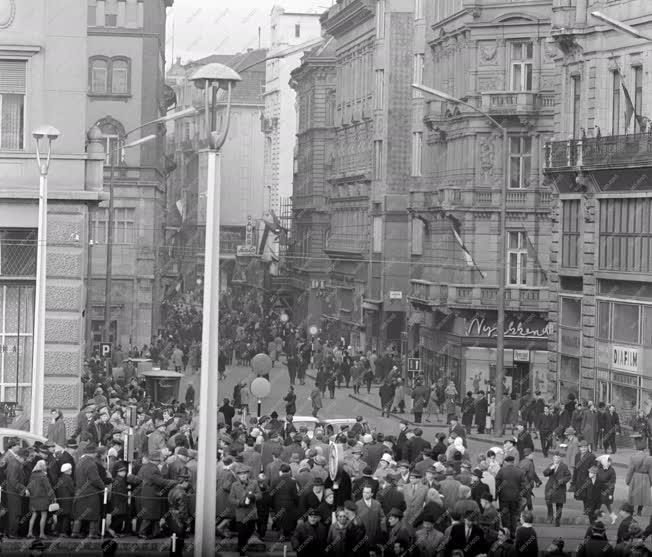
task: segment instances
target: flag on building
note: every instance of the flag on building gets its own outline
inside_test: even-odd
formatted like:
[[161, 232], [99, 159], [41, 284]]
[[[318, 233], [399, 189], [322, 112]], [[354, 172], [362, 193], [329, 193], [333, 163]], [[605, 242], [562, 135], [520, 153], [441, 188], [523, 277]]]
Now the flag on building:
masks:
[[639, 129], [642, 130], [646, 129], [646, 118], [636, 113], [636, 109], [625, 83], [625, 79], [618, 65], [618, 72], [625, 99], [625, 132], [627, 133], [633, 115], [634, 116], [639, 125]]
[[455, 218], [449, 215], [449, 218], [451, 222], [451, 229], [454, 237], [463, 252], [465, 261], [467, 266], [472, 268], [479, 272], [482, 278], [486, 278], [485, 273], [479, 268], [474, 259], [471, 253], [465, 245], [461, 237], [461, 223]]

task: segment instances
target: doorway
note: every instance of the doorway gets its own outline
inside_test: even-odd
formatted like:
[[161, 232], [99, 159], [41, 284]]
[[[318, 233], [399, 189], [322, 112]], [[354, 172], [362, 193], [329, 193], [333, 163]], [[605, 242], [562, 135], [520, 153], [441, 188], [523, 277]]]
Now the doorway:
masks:
[[523, 397], [530, 388], [530, 375], [529, 363], [519, 362], [515, 362], [513, 367], [509, 367], [505, 368], [505, 376], [511, 378], [511, 394], [515, 394], [517, 398]]

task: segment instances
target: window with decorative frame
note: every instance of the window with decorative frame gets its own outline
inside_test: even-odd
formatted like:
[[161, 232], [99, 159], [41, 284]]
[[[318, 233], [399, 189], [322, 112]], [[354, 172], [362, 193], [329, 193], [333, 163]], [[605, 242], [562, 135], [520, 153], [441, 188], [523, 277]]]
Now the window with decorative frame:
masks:
[[533, 69], [534, 65], [533, 60], [533, 43], [529, 41], [511, 43], [511, 91], [532, 91], [533, 85]]
[[531, 173], [532, 157], [532, 137], [510, 137], [510, 169], [509, 184], [511, 189], [522, 189], [528, 187]]
[[91, 95], [122, 96], [130, 95], [131, 81], [131, 62], [129, 58], [120, 56], [110, 58], [103, 56], [94, 56], [89, 59], [89, 92]]
[[509, 285], [527, 285], [527, 260], [528, 256], [526, 231], [508, 231], [507, 236], [507, 280]]

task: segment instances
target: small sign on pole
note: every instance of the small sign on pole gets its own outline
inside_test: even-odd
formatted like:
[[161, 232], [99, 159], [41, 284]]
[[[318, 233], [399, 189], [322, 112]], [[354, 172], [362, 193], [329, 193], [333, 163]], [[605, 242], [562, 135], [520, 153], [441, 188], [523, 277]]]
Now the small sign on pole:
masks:
[[421, 359], [419, 358], [408, 358], [408, 371], [411, 372], [417, 372], [417, 373], [421, 371]]
[[100, 342], [100, 353], [103, 358], [110, 358], [112, 354], [112, 347], [111, 343], [106, 342], [102, 342], [101, 344]]

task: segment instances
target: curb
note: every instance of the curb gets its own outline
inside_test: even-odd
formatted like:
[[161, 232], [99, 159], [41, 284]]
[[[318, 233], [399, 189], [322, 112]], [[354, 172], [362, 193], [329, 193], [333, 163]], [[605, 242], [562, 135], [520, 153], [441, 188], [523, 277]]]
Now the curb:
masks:
[[[426, 423], [417, 423], [404, 417], [390, 412], [390, 417], [400, 422], [405, 422], [412, 426], [417, 426], [423, 429], [432, 428], [430, 429], [438, 428], [446, 431], [449, 427], [445, 425]], [[472, 435], [467, 435], [467, 439], [492, 445], [502, 446], [502, 440], [489, 439]], [[381, 408], [359, 397], [352, 394], [347, 395], [354, 400], [378, 411], [381, 411]], [[612, 461], [612, 464], [615, 468], [628, 469], [629, 465], [624, 463]], [[539, 449], [535, 448], [534, 453], [542, 454]]]

